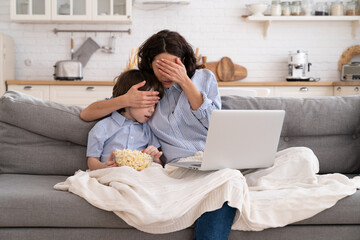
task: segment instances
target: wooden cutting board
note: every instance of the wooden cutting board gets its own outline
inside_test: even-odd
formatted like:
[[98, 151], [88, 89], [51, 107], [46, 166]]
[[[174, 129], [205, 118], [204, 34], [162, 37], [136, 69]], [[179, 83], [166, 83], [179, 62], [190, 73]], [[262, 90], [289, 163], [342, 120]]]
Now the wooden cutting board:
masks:
[[233, 64], [232, 60], [228, 57], [224, 57], [218, 62], [209, 62], [205, 63], [205, 67], [213, 72], [216, 77], [217, 81], [230, 81], [241, 80], [247, 77], [247, 69], [241, 65]]
[[235, 71], [235, 66], [232, 61], [229, 57], [223, 57], [218, 64], [216, 68], [216, 71], [221, 81], [227, 81], [232, 79], [234, 75]]

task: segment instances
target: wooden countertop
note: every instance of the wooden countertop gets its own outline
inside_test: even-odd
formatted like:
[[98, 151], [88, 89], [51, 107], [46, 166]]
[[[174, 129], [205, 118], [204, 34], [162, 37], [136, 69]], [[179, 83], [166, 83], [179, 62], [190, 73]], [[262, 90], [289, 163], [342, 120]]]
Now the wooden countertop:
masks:
[[[274, 86], [360, 86], [360, 81], [346, 82], [341, 81], [331, 82], [290, 82], [282, 81], [284, 82], [218, 82], [218, 86], [241, 87], [245, 87], [250, 86], [256, 87], [269, 86], [267, 87]], [[70, 81], [48, 80], [7, 80], [6, 83], [8, 85], [81, 85], [104, 86], [113, 86], [115, 82], [109, 81]]]
[[103, 86], [113, 86], [114, 84], [114, 82], [108, 81], [68, 81], [50, 80], [7, 80], [6, 83], [8, 85], [84, 85]]

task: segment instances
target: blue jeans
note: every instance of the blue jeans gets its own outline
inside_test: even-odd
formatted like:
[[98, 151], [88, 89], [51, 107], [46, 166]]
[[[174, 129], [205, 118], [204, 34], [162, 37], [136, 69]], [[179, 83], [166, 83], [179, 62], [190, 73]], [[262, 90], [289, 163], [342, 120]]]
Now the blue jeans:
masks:
[[236, 208], [229, 207], [227, 203], [224, 203], [222, 208], [211, 212], [207, 212], [201, 215], [196, 221], [195, 226], [194, 236], [193, 240], [227, 240], [229, 236], [231, 228], [236, 212]]

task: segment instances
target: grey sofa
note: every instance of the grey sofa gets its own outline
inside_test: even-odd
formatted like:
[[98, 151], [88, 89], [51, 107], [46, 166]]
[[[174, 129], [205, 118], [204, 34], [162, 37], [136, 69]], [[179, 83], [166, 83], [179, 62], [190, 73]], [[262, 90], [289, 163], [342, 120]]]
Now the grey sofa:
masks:
[[[78, 117], [82, 108], [66, 106], [52, 102], [43, 101], [21, 93], [9, 91], [3, 95], [0, 102], [0, 239], [82, 239], [86, 240], [97, 239], [192, 239], [193, 228], [167, 234], [159, 235], [148, 234], [132, 228], [114, 214], [93, 207], [83, 199], [71, 193], [54, 190], [52, 186], [62, 181], [79, 169], [86, 170], [86, 153], [87, 133], [96, 122], [85, 123]], [[304, 99], [288, 98], [260, 98], [228, 96], [222, 98], [224, 109], [286, 109], [286, 115], [278, 150], [294, 146], [308, 146], [319, 157], [321, 174], [338, 172], [353, 176], [360, 173], [360, 97], [335, 97]], [[320, 213], [309, 219], [281, 228], [269, 229], [259, 232], [250, 232], [232, 231], [229, 239], [254, 239], [273, 240], [286, 239], [297, 240], [314, 239], [322, 240], [339, 239], [354, 240], [360, 239], [360, 190], [353, 195], [341, 200], [333, 207]]]

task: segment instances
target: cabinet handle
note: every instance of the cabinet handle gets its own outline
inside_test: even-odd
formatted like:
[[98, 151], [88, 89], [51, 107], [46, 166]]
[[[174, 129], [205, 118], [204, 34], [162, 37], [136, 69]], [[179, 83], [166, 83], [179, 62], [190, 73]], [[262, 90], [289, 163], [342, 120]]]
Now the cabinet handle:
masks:
[[31, 86], [24, 86], [24, 90], [32, 90], [34, 88]]
[[97, 89], [94, 87], [87, 87], [86, 90], [89, 91], [95, 91]]
[[339, 92], [342, 90], [341, 86], [340, 88], [339, 86], [336, 90]]
[[307, 92], [309, 90], [308, 87], [301, 87], [299, 90], [302, 92]]
[[355, 92], [359, 92], [359, 87], [355, 87], [354, 90]]

